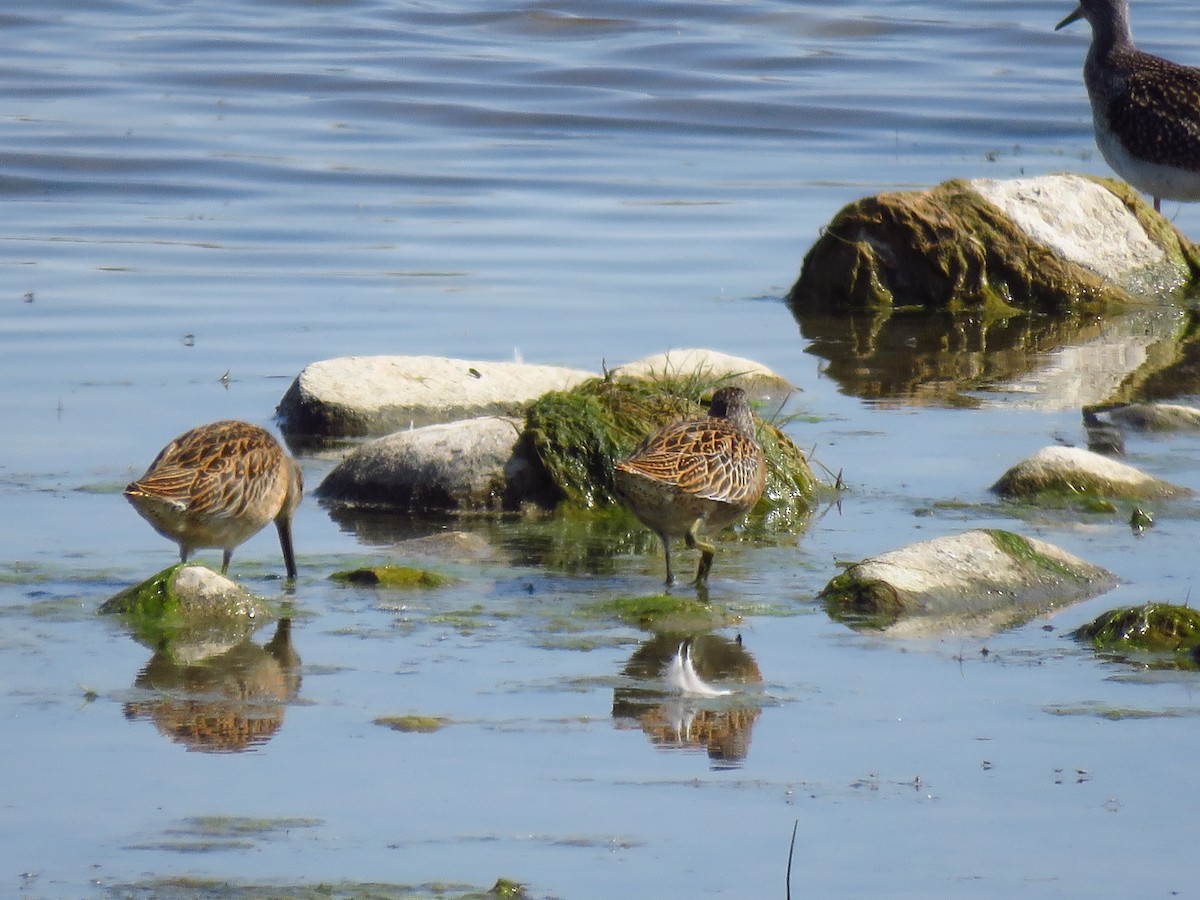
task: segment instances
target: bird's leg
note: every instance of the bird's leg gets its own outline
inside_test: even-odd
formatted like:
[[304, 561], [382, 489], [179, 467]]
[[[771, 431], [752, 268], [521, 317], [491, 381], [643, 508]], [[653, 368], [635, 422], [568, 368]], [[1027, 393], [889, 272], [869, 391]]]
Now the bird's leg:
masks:
[[222, 575], [226, 575], [232, 556], [233, 548], [225, 548], [223, 554], [223, 562], [221, 572]]
[[696, 577], [693, 583], [698, 586], [706, 585], [716, 548], [710, 543], [702, 539], [699, 534], [699, 530], [702, 520], [698, 518], [693, 523], [685, 535], [685, 542], [689, 548], [701, 550], [701, 556], [697, 571]]
[[669, 536], [666, 532], [661, 532], [659, 535], [663, 546], [666, 565], [666, 579], [665, 584], [669, 589], [675, 582], [675, 577], [672, 569]]
[[1161, 213], [1161, 200], [1158, 196], [1154, 196], [1153, 201], [1154, 209], [1156, 213]]

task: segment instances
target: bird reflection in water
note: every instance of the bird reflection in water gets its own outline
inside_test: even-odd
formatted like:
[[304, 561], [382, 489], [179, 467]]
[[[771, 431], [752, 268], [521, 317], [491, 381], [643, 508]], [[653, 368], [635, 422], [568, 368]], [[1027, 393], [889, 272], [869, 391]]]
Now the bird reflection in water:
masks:
[[743, 647], [740, 636], [734, 641], [712, 633], [696, 636], [658, 635], [640, 645], [622, 671], [631, 682], [614, 690], [613, 716], [619, 727], [639, 727], [659, 750], [705, 751], [716, 768], [737, 767], [748, 754], [751, 731], [761, 711], [761, 673], [754, 659]]
[[136, 678], [134, 688], [144, 695], [123, 705], [127, 720], [150, 719], [164, 736], [194, 752], [235, 753], [253, 749], [269, 741], [282, 726], [286, 704], [298, 697], [301, 680], [301, 661], [291, 641], [291, 620], [281, 619], [271, 640], [261, 647], [248, 638], [216, 654], [184, 660], [176, 648], [158, 649]]

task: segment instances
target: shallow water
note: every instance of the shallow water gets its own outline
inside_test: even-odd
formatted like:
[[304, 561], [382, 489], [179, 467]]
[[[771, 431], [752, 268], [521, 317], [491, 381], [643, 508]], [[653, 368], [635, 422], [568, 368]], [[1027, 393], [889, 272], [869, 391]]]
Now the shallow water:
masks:
[[[1149, 897], [1193, 895], [1195, 674], [1157, 675], [1095, 658], [1063, 635], [1111, 605], [1190, 598], [1197, 515], [1190, 500], [1156, 510], [1156, 527], [1135, 538], [1122, 518], [1011, 514], [985, 490], [1011, 462], [1050, 442], [1083, 443], [1078, 411], [1095, 357], [1060, 353], [1019, 372], [1040, 402], [997, 375], [995, 385], [872, 398], [801, 331], [781, 300], [814, 237], [842, 204], [878, 190], [929, 186], [947, 178], [1106, 170], [1094, 149], [1080, 75], [1087, 28], [1052, 33], [1068, 3], [557, 3], [102, 3], [49, 3], [1, 14], [8, 50], [0, 75], [0, 416], [8, 425], [0, 454], [0, 750], [12, 770], [0, 798], [0, 892], [45, 897], [121, 895], [119, 886], [190, 874], [250, 882], [376, 881], [490, 886], [501, 874], [527, 884], [533, 896], [782, 896], [788, 837], [797, 820], [795, 896]], [[789, 433], [851, 488], [803, 533], [772, 546], [723, 541], [714, 570], [713, 601], [746, 613], [738, 632], [763, 675], [744, 755], [714, 760], [687, 736], [688, 708], [663, 707], [681, 726], [676, 741], [612, 716], [627, 664], [646, 634], [577, 612], [595, 601], [657, 589], [661, 558], [594, 545], [583, 569], [556, 568], [520, 528], [480, 525], [495, 553], [446, 564], [458, 585], [410, 597], [333, 586], [330, 572], [389, 555], [391, 541], [445, 526], [411, 520], [344, 527], [309, 499], [295, 523], [302, 575], [291, 598], [303, 680], [267, 740], [242, 753], [193, 753], [127, 709], [151, 652], [94, 611], [107, 596], [170, 563], [174, 552], [129, 509], [119, 491], [169, 438], [198, 423], [231, 416], [267, 424], [290, 379], [310, 360], [346, 354], [423, 353], [599, 367], [689, 345], [761, 359], [800, 386]], [[852, 632], [827, 618], [814, 596], [844, 561], [975, 526], [1018, 528], [1114, 570], [1123, 584], [1109, 594], [996, 637], [901, 643]], [[1136, 5], [1134, 30], [1145, 47], [1199, 65], [1187, 4]], [[1196, 437], [1131, 438], [1130, 462], [1199, 490]], [[279, 550], [269, 530], [239, 549], [233, 569], [256, 592], [278, 594]], [[451, 721], [435, 734], [397, 733], [373, 720], [412, 712]], [[1200, 209], [1166, 204], [1184, 232], [1200, 235]], [[306, 481], [314, 487], [331, 463], [305, 458]], [[1133, 355], [1133, 328], [1113, 340]]]

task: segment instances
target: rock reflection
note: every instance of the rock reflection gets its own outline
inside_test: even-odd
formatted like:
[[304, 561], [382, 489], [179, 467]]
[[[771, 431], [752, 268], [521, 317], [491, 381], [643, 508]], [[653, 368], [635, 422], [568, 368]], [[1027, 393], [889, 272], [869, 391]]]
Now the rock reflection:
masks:
[[[757, 664], [742, 644], [740, 636], [732, 640], [711, 633], [692, 637], [676, 634], [659, 634], [640, 645], [621, 672], [630, 682], [614, 690], [613, 717], [619, 727], [639, 727], [657, 748], [664, 750], [706, 751], [715, 768], [738, 767], [748, 754], [753, 726], [762, 711], [757, 692], [748, 693], [740, 686], [761, 684], [762, 676]], [[683, 680], [695, 686], [694, 677], [707, 686], [684, 689], [676, 672], [684, 666], [695, 671]]]
[[248, 639], [212, 652], [183, 654], [169, 646], [158, 648], [137, 677], [133, 686], [142, 696], [123, 705], [127, 720], [150, 719], [164, 736], [194, 752], [235, 753], [250, 750], [270, 740], [282, 726], [286, 704], [298, 696], [301, 680], [301, 660], [292, 643], [290, 619], [281, 619], [271, 640], [262, 647]]
[[1177, 351], [1177, 332], [1182, 312], [1165, 308], [1140, 307], [1128, 313], [1098, 318], [1094, 316], [1031, 314], [989, 322], [978, 314], [897, 310], [840, 314], [808, 311], [792, 306], [802, 336], [811, 342], [808, 352], [828, 361], [823, 373], [834, 379], [845, 393], [865, 399], [943, 406], [982, 406], [986, 401], [975, 391], [1007, 392], [1038, 408], [1061, 409], [1109, 401], [1130, 380], [1138, 380], [1170, 363]]

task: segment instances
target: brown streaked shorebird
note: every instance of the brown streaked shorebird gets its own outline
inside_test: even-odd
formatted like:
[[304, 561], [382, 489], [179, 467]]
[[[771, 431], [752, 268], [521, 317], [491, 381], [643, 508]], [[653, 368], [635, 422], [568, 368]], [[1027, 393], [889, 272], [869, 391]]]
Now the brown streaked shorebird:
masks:
[[226, 574], [234, 549], [274, 520], [289, 579], [297, 576], [291, 534], [292, 517], [303, 495], [301, 468], [266, 430], [243, 421], [227, 420], [197, 427], [183, 434], [164, 447], [141, 478], [127, 485], [123, 495], [159, 534], [178, 543], [182, 562], [197, 548], [223, 548], [222, 574]]
[[1092, 108], [1096, 141], [1104, 159], [1119, 176], [1135, 188], [1153, 197], [1155, 211], [1160, 211], [1161, 200], [1200, 201], [1200, 69], [1185, 66], [1138, 50], [1132, 39], [1127, 0], [1080, 0], [1079, 6], [1056, 26], [1056, 30], [1085, 17], [1093, 34], [1083, 73]]
[[675, 580], [671, 564], [670, 539], [682, 536], [689, 548], [697, 548], [702, 552], [694, 584], [705, 586], [716, 548], [701, 537], [701, 529], [717, 531], [733, 523], [753, 507], [765, 487], [766, 467], [763, 449], [756, 439], [753, 418], [745, 391], [733, 386], [718, 390], [711, 399], [708, 418], [667, 424], [644, 439], [628, 459], [615, 465], [614, 478], [617, 493], [636, 517], [662, 539], [666, 561], [666, 582], [669, 587]]

